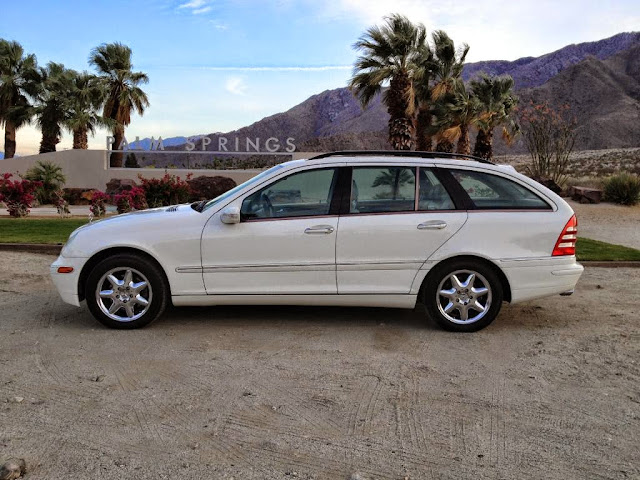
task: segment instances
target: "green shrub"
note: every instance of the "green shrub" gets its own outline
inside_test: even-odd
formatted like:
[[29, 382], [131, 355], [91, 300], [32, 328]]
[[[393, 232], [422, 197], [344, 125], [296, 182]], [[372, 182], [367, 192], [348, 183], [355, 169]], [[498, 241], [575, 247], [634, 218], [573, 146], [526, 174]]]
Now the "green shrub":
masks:
[[619, 204], [626, 205], [634, 205], [640, 202], [640, 177], [626, 173], [620, 173], [622, 174], [615, 175], [606, 180], [604, 187], [605, 200]]
[[24, 178], [31, 181], [41, 182], [41, 186], [35, 191], [35, 196], [40, 204], [47, 204], [55, 202], [55, 192], [61, 189], [66, 181], [66, 178], [61, 167], [49, 161], [38, 161], [35, 166], [27, 170]]

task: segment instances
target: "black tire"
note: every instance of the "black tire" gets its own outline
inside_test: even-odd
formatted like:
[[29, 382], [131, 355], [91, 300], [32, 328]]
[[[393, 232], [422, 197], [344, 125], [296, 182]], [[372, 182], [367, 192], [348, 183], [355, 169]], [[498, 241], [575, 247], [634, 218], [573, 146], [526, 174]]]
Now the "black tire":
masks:
[[[158, 318], [166, 308], [169, 293], [169, 289], [162, 271], [156, 264], [133, 254], [118, 254], [103, 260], [95, 266], [88, 276], [85, 286], [86, 302], [91, 313], [99, 322], [108, 327], [118, 329], [133, 329], [145, 326]], [[114, 270], [114, 278], [124, 280], [124, 273], [128, 271], [132, 272], [132, 280], [129, 285], [141, 285], [145, 279], [150, 288], [139, 286], [143, 289], [139, 292], [134, 289], [124, 292], [124, 301], [113, 297], [103, 297], [102, 301], [97, 298], [98, 283], [101, 282], [100, 291], [110, 288], [118, 295], [110, 280], [104, 278], [106, 274]], [[114, 301], [119, 302], [114, 308], [119, 308], [110, 315], [119, 316], [124, 320], [118, 320], [110, 317], [107, 311]], [[132, 310], [132, 315], [128, 316], [129, 310], [124, 309], [128, 306]], [[140, 304], [141, 300], [148, 300], [148, 305]], [[139, 301], [137, 293], [143, 297]]]
[[[423, 300], [429, 317], [446, 330], [461, 332], [475, 332], [488, 326], [496, 317], [500, 311], [503, 299], [503, 293], [502, 284], [494, 269], [482, 262], [476, 260], [460, 259], [441, 264], [428, 274], [423, 291]], [[468, 285], [454, 285], [452, 278], [453, 273], [462, 284], [469, 280], [471, 272], [476, 274], [472, 282]], [[488, 301], [488, 306], [483, 313], [472, 305], [477, 301], [480, 306], [486, 306]], [[483, 287], [489, 288], [487, 294], [480, 294]], [[438, 294], [438, 292], [447, 292], [451, 297]], [[450, 302], [452, 306], [450, 311], [445, 312]], [[467, 311], [467, 320], [464, 319], [463, 310]]]

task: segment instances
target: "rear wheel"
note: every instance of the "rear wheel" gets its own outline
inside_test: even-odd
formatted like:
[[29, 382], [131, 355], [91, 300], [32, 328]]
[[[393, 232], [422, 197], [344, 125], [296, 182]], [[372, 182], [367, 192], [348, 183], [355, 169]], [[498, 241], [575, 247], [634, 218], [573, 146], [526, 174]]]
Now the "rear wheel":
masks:
[[139, 257], [129, 254], [119, 254], [104, 260], [94, 267], [87, 279], [85, 291], [87, 304], [94, 317], [104, 325], [112, 328], [125, 329], [131, 329], [145, 326], [160, 316], [166, 307], [168, 291], [162, 272], [156, 265]]
[[437, 267], [428, 277], [424, 291], [424, 301], [429, 316], [445, 329], [462, 332], [471, 332], [479, 330], [490, 324], [500, 311], [503, 295], [501, 282], [493, 269], [480, 262], [471, 260], [456, 260]]

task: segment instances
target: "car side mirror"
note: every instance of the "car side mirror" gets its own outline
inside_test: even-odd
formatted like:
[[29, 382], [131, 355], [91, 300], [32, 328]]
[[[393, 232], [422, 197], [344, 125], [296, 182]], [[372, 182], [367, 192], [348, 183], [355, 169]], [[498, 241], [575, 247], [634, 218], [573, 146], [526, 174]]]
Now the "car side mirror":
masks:
[[220, 218], [222, 223], [229, 224], [235, 224], [240, 223], [240, 211], [239, 207], [235, 206], [229, 206], [223, 210]]

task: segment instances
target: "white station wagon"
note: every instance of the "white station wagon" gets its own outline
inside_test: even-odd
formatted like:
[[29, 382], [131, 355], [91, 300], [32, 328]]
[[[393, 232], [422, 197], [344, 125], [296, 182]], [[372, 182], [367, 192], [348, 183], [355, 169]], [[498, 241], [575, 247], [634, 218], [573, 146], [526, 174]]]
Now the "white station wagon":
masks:
[[445, 328], [457, 331], [476, 331], [492, 323], [504, 301], [515, 303], [557, 294], [571, 294], [584, 268], [576, 260], [577, 220], [570, 206], [555, 193], [511, 168], [457, 155], [415, 152], [339, 152], [280, 164], [210, 201], [133, 212], [88, 224], [74, 231], [51, 268], [52, 277], [64, 301], [77, 306], [85, 299], [92, 314], [107, 327], [130, 328], [142, 327], [160, 316], [169, 301], [176, 305], [318, 305], [414, 308], [417, 302], [425, 304], [428, 316]]

